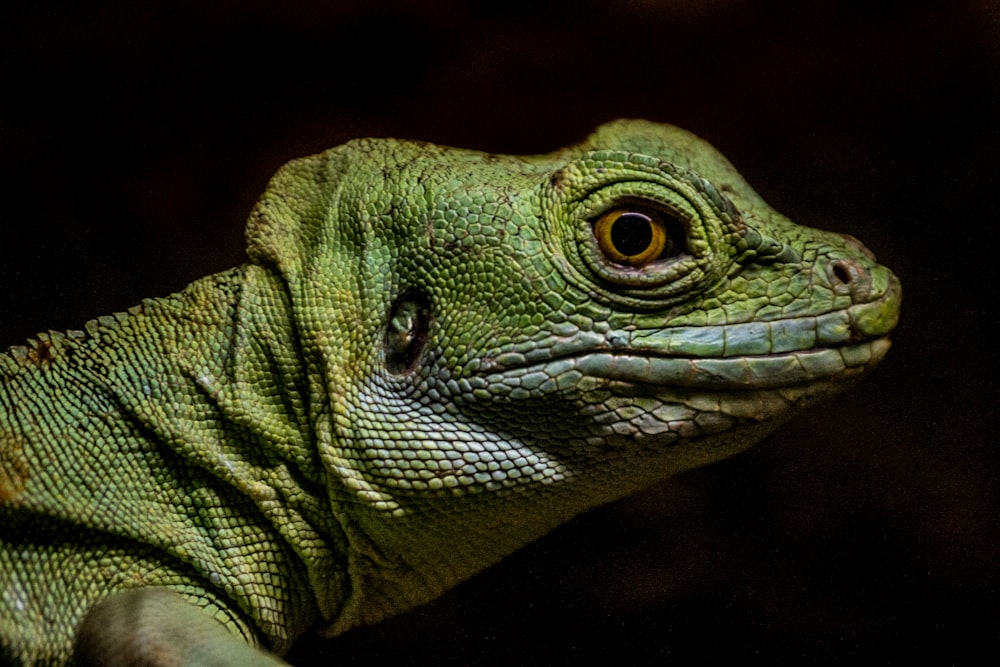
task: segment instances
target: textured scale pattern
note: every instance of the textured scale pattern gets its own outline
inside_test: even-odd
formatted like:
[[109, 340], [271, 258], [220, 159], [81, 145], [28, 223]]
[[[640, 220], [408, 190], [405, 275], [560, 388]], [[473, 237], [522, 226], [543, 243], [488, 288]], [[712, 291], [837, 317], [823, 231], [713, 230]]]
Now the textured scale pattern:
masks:
[[[884, 357], [901, 302], [898, 280], [853, 239], [796, 225], [768, 207], [712, 147], [676, 127], [621, 120], [601, 127], [586, 142], [544, 156], [501, 156], [393, 140], [359, 140], [285, 166], [274, 178], [247, 223], [249, 264], [197, 281], [181, 292], [87, 324], [83, 331], [45, 334], [0, 356], [0, 662], [62, 665], [76, 648], [80, 659], [106, 663], [115, 655], [168, 655], [190, 664], [210, 654], [228, 664], [276, 664], [273, 656], [244, 648], [261, 645], [281, 654], [309, 627], [335, 634], [420, 605], [576, 514], [686, 470], [743, 451], [801, 408], [846, 387]], [[598, 238], [593, 222], [612, 209], [636, 213], [620, 217], [623, 226]], [[643, 251], [648, 239], [659, 239], [670, 252]]]

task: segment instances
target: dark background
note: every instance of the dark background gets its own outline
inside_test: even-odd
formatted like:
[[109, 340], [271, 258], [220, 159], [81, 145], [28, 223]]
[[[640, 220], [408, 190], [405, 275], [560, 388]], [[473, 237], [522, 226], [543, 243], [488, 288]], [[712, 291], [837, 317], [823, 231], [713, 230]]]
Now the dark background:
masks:
[[270, 175], [285, 161], [361, 136], [398, 136], [500, 152], [544, 152], [578, 140], [601, 121], [623, 116], [668, 121], [694, 131], [717, 145], [772, 205], [798, 222], [855, 234], [903, 279], [905, 306], [892, 353], [865, 384], [799, 419], [745, 455], [670, 481], [639, 496], [588, 513], [422, 610], [331, 642], [308, 642], [295, 657], [301, 663], [388, 665], [429, 662], [441, 665], [736, 663], [806, 664], [834, 662], [970, 664], [1000, 648], [996, 307], [998, 111], [1000, 19], [995, 2], [697, 2], [455, 2], [162, 2], [20, 3], [0, 23], [0, 342], [13, 344], [43, 329], [68, 329], [243, 261], [243, 220]]

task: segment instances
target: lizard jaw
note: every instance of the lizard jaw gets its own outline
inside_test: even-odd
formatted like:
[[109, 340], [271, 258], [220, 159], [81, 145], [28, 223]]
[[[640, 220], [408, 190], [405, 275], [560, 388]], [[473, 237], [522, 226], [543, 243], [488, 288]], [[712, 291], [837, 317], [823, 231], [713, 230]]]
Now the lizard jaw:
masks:
[[586, 376], [643, 385], [700, 389], [751, 391], [806, 385], [819, 381], [845, 379], [863, 374], [883, 358], [891, 345], [887, 336], [833, 348], [820, 348], [776, 354], [712, 358], [660, 357], [643, 354], [607, 352], [596, 352], [560, 359], [550, 363], [522, 369], [529, 372], [541, 372], [554, 378], [571, 370]]
[[821, 381], [836, 381], [862, 375], [883, 359], [890, 346], [889, 335], [898, 321], [901, 288], [893, 275], [886, 290], [879, 298], [819, 315], [721, 325], [692, 326], [607, 333], [581, 332], [558, 339], [550, 346], [537, 346], [525, 352], [508, 351], [481, 360], [475, 375], [490, 384], [515, 384], [523, 388], [554, 389], [547, 379], [562, 389], [587, 376], [648, 386], [750, 391], [807, 385]]

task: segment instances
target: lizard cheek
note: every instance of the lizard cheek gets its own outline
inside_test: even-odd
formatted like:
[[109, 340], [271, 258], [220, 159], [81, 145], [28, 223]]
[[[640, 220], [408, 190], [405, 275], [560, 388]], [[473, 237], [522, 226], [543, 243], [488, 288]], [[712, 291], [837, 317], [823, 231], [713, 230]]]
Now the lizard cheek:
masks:
[[424, 295], [416, 292], [406, 292], [398, 296], [391, 309], [386, 327], [384, 342], [384, 356], [386, 367], [390, 373], [398, 375], [409, 373], [415, 368], [426, 344], [431, 316], [430, 303]]

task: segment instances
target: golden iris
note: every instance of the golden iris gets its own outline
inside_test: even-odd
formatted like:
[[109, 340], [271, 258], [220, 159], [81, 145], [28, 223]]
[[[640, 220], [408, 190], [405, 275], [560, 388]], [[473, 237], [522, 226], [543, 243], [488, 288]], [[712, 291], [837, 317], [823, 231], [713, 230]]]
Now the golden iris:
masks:
[[593, 231], [601, 251], [611, 262], [641, 268], [662, 257], [670, 244], [670, 236], [664, 219], [654, 211], [641, 211], [631, 208], [621, 208], [610, 210], [602, 214], [594, 221]]

